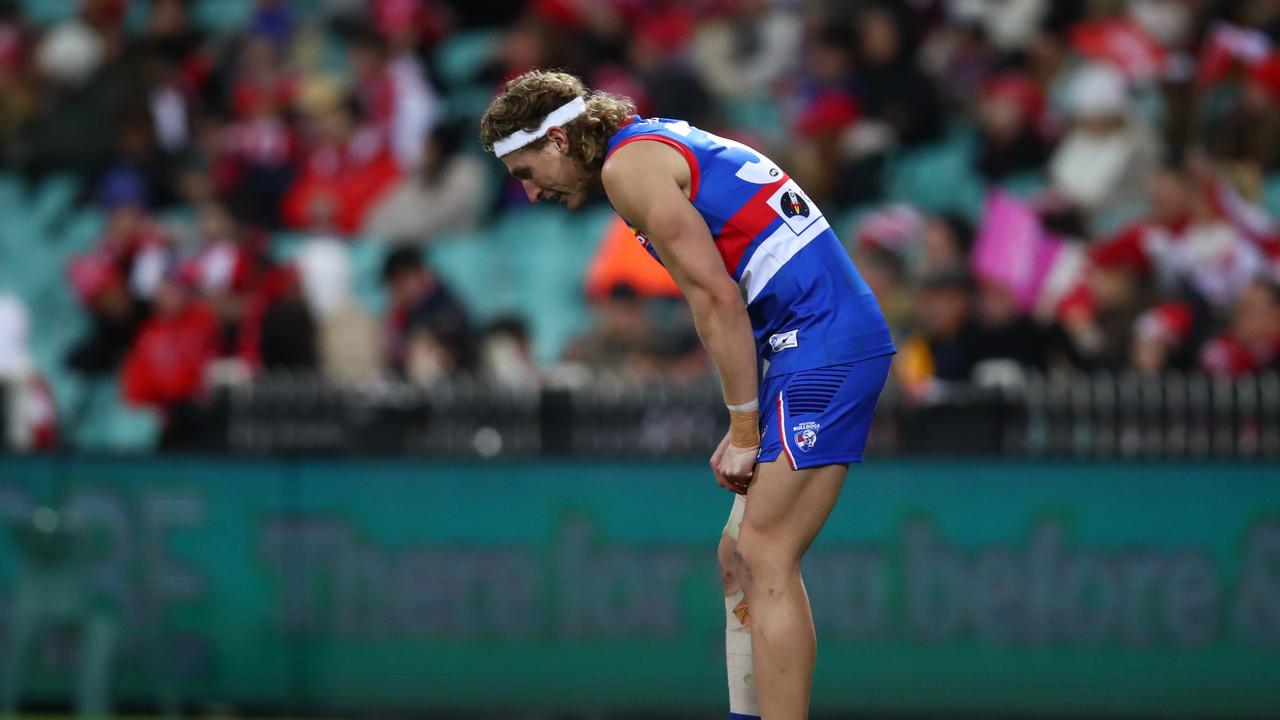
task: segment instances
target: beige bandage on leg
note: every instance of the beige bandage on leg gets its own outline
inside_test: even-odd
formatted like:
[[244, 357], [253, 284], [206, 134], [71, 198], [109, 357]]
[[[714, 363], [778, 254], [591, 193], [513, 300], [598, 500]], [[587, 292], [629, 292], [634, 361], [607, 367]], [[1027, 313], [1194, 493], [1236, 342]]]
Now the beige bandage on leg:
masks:
[[[739, 715], [758, 717], [760, 713], [757, 686], [754, 673], [751, 644], [750, 619], [744, 592], [740, 590], [725, 597], [726, 629], [726, 662], [729, 688], [730, 712]], [[739, 528], [745, 511], [745, 499], [740, 495], [735, 497], [734, 505], [724, 531], [730, 537], [737, 541]]]
[[726, 661], [729, 692], [730, 712], [741, 715], [760, 716], [758, 691], [754, 673], [750, 628], [739, 621], [736, 609], [741, 606], [745, 612], [744, 594], [740, 591], [725, 598], [726, 614]]
[[731, 512], [723, 532], [736, 542], [739, 535], [739, 529], [745, 513], [745, 496], [736, 494]]

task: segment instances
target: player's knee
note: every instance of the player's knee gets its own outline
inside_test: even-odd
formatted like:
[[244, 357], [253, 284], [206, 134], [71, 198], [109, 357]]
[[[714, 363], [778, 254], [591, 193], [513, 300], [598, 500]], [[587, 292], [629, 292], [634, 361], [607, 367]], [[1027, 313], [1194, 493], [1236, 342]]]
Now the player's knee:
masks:
[[763, 579], [768, 580], [771, 584], [788, 574], [798, 571], [799, 565], [799, 553], [787, 548], [785, 543], [759, 532], [750, 531], [744, 526], [740, 532], [734, 551], [734, 570], [743, 589], [750, 595], [753, 587]]
[[736, 571], [734, 555], [736, 543], [733, 539], [727, 535], [722, 534], [717, 551], [717, 556], [721, 579], [726, 595], [734, 593], [740, 588]]

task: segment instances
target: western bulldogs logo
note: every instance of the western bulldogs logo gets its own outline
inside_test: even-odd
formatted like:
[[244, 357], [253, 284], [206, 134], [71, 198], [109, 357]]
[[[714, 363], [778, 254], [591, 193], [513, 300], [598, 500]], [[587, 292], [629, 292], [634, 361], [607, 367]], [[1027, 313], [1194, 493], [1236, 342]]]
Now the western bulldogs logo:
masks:
[[816, 422], [806, 422], [796, 425], [793, 429], [793, 437], [796, 447], [802, 451], [806, 452], [810, 450], [816, 445], [820, 424]]
[[780, 208], [782, 213], [788, 218], [793, 218], [797, 216], [808, 218], [810, 214], [809, 207], [803, 198], [793, 189], [783, 193], [780, 199]]
[[773, 353], [779, 352], [785, 349], [798, 347], [798, 330], [791, 330], [786, 332], [774, 334], [768, 340]]

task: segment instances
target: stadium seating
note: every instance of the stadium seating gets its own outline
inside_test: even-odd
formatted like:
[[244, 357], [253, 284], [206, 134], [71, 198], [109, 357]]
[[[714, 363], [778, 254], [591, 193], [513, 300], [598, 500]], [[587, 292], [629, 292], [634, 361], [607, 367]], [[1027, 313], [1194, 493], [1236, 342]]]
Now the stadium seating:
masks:
[[960, 126], [950, 129], [943, 140], [930, 145], [905, 151], [890, 158], [885, 167], [885, 181], [886, 193], [890, 201], [910, 203], [925, 211], [938, 212], [958, 212], [969, 218], [976, 217], [980, 209], [985, 188], [983, 181], [973, 170], [976, 147], [976, 136], [970, 128]]
[[206, 30], [216, 33], [226, 33], [235, 31], [246, 26], [252, 17], [254, 10], [254, 0], [197, 0], [192, 7], [192, 14], [197, 24]]
[[434, 67], [442, 82], [448, 117], [453, 120], [476, 119], [482, 115], [493, 95], [493, 88], [479, 79], [479, 74], [496, 52], [502, 37], [498, 31], [486, 30], [477, 30], [457, 33], [444, 40], [434, 54]]
[[11, 290], [24, 301], [32, 318], [38, 318], [29, 335], [31, 357], [48, 382], [56, 398], [64, 441], [84, 449], [102, 451], [149, 450], [155, 445], [161, 423], [152, 412], [124, 406], [116, 378], [89, 382], [66, 369], [64, 361], [69, 349], [87, 332], [88, 320], [73, 295], [64, 275], [67, 259], [90, 248], [101, 230], [102, 216], [96, 209], [77, 209], [72, 205], [78, 188], [72, 178], [55, 176], [29, 187], [12, 175], [1, 175], [0, 180], [0, 235], [0, 288]]
[[74, 15], [82, 4], [82, 0], [25, 0], [22, 4], [23, 15], [31, 22], [40, 25], [58, 22]]

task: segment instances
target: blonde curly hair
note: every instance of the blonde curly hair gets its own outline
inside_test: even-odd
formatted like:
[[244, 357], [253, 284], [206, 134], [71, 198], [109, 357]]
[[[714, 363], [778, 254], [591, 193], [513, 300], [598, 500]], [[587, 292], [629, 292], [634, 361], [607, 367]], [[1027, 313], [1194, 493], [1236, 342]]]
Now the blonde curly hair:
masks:
[[[635, 104], [628, 98], [588, 89], [581, 79], [569, 73], [534, 69], [508, 81], [502, 93], [492, 100], [480, 123], [480, 140], [485, 151], [491, 153], [496, 142], [518, 130], [532, 131], [537, 129], [545, 117], [557, 108], [577, 97], [585, 98], [586, 112], [565, 125], [564, 129], [570, 141], [570, 155], [587, 168], [602, 166], [609, 139], [636, 114]], [[538, 150], [548, 140], [545, 136], [525, 147]]]

